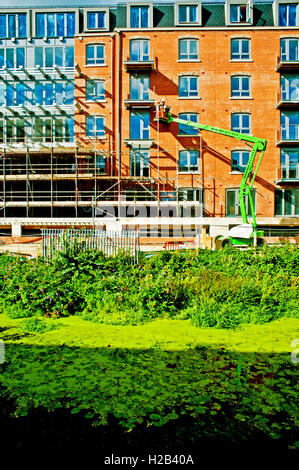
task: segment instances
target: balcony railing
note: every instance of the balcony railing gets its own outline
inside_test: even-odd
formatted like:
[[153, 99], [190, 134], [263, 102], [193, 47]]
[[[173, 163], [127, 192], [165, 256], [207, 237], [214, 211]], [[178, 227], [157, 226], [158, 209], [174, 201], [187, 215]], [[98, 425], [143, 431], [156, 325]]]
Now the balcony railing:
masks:
[[282, 56], [278, 56], [277, 59], [276, 71], [282, 71], [287, 70], [285, 71], [290, 71], [294, 70], [295, 71], [299, 70], [299, 55], [295, 54], [294, 56], [287, 56], [289, 57]]
[[280, 129], [277, 130], [277, 145], [284, 144], [284, 145], [288, 144], [290, 145], [294, 144], [298, 145], [299, 143], [299, 124], [291, 124], [289, 125], [282, 125]]
[[140, 71], [142, 72], [147, 71], [149, 72], [154, 70], [155, 68], [154, 51], [153, 53], [153, 49], [151, 54], [141, 54], [138, 56], [131, 56], [124, 60], [124, 65], [126, 72]]
[[283, 165], [277, 168], [277, 179], [276, 183], [288, 183], [299, 182], [299, 163], [295, 164]]
[[15, 163], [7, 162], [5, 165], [2, 159], [3, 164], [0, 165], [0, 175], [16, 177], [24, 176], [28, 175], [29, 177], [35, 175], [39, 176], [42, 175], [57, 176], [61, 175], [66, 176], [84, 175], [93, 176], [105, 174], [105, 160], [102, 164], [88, 163], [78, 163], [76, 167], [75, 162], [71, 163], [53, 163], [52, 168], [49, 163], [35, 163], [28, 165], [24, 163]]
[[138, 92], [131, 93], [127, 95], [127, 99], [124, 100], [124, 103], [127, 108], [133, 107], [146, 108], [154, 108], [155, 106], [155, 101], [154, 96], [151, 90], [146, 91], [138, 90]]
[[282, 85], [277, 91], [277, 108], [284, 107], [295, 107], [299, 106], [299, 85], [290, 86], [288, 85]]

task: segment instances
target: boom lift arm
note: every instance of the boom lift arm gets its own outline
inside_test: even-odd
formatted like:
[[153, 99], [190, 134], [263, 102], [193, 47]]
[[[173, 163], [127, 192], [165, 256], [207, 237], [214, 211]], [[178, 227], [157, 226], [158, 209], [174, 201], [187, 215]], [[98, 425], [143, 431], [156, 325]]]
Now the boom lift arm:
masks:
[[[189, 126], [203, 130], [228, 136], [236, 139], [240, 141], [245, 141], [251, 148], [251, 152], [242, 179], [240, 186], [239, 199], [241, 215], [243, 224], [249, 226], [246, 207], [245, 199], [247, 195], [252, 215], [252, 231], [251, 235], [243, 236], [238, 235], [237, 227], [230, 229], [236, 238], [229, 237], [233, 244], [238, 244], [244, 242], [243, 238], [249, 238], [253, 237], [256, 243], [256, 237], [263, 236], [263, 232], [258, 232], [257, 227], [253, 200], [252, 195], [252, 188], [261, 160], [266, 148], [267, 140], [253, 136], [208, 125], [193, 122], [173, 117], [168, 111], [169, 108], [164, 106], [164, 111], [166, 107], [166, 112], [159, 113], [158, 119], [163, 122], [168, 124], [172, 122], [180, 123]], [[253, 171], [253, 167], [256, 156], [259, 151], [260, 153], [254, 172]], [[242, 234], [242, 230], [238, 230]], [[247, 234], [249, 233], [247, 229]]]

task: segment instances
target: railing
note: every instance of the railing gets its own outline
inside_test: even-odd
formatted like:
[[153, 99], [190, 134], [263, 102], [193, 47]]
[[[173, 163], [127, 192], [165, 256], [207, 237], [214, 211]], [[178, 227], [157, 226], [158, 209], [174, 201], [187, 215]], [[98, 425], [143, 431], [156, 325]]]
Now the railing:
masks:
[[290, 180], [294, 181], [295, 180], [299, 180], [299, 163], [296, 164], [284, 165], [282, 165], [277, 168], [277, 180], [283, 180], [287, 181]]
[[299, 102], [299, 85], [292, 86], [286, 85], [282, 85], [277, 91], [277, 104], [278, 104], [282, 102]]
[[288, 125], [282, 125], [280, 129], [277, 130], [277, 141], [295, 141], [299, 140], [299, 124], [293, 124]]
[[290, 54], [281, 56], [277, 56], [277, 69], [279, 69], [281, 67], [286, 66], [286, 68], [299, 65], [299, 57], [298, 52], [294, 52], [294, 54]]
[[139, 239], [139, 235], [137, 231], [129, 230], [123, 230], [120, 232], [105, 231], [107, 230], [75, 229], [64, 230], [58, 229], [46, 229], [42, 231], [42, 240], [43, 256], [47, 258], [52, 258], [56, 252], [64, 252], [68, 249], [71, 250], [77, 245], [81, 251], [93, 249], [92, 250], [102, 251], [106, 256], [114, 256], [120, 252], [125, 252], [131, 256], [134, 263], [138, 263]]
[[48, 175], [71, 174], [69, 175], [84, 174], [93, 174], [91, 175], [105, 174], [105, 167], [86, 163], [87, 164], [78, 163], [77, 168], [75, 163], [54, 163], [52, 166], [48, 163], [42, 164], [44, 163], [32, 164], [27, 165], [24, 163], [13, 163], [9, 162], [4, 165], [0, 165], [0, 175], [7, 175], [11, 176], [24, 175], [42, 175], [40, 174]]

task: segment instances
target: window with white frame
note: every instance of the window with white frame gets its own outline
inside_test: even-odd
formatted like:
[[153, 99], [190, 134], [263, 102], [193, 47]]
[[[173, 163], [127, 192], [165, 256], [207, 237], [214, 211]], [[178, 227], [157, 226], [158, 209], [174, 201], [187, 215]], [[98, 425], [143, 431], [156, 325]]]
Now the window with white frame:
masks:
[[34, 101], [36, 105], [55, 105], [53, 104], [62, 105], [70, 105], [74, 104], [74, 83], [65, 82], [55, 82], [57, 83], [49, 82], [38, 82], [35, 86], [34, 97]]
[[231, 127], [232, 131], [233, 131], [244, 134], [250, 134], [251, 132], [251, 115], [248, 113], [232, 113], [231, 118]]
[[63, 13], [64, 12], [54, 13], [36, 13], [35, 20], [35, 31], [36, 37], [74, 37], [75, 33], [75, 12]]
[[141, 111], [132, 111], [130, 115], [130, 138], [133, 139], [149, 139], [150, 117], [150, 112], [148, 111], [143, 111], [139, 110]]
[[52, 46], [41, 47], [39, 46], [34, 48], [35, 54], [35, 67], [46, 67], [50, 68], [57, 67], [74, 67], [74, 46], [67, 46], [51, 47]]
[[278, 5], [278, 26], [287, 26], [291, 27], [297, 25], [297, 17], [298, 3], [285, 3]]
[[105, 117], [103, 116], [88, 116], [86, 119], [86, 135], [89, 137], [101, 137], [101, 138], [105, 137]]
[[240, 38], [234, 38], [232, 39], [231, 40], [231, 60], [249, 60], [250, 58], [250, 39]]
[[230, 5], [230, 22], [233, 23], [246, 23], [248, 20], [248, 5], [244, 4], [236, 4], [238, 5], [232, 4], [234, 5]]
[[198, 5], [194, 4], [179, 4], [178, 7], [178, 24], [197, 24], [199, 20], [198, 19]]
[[275, 216], [299, 216], [299, 189], [275, 189]]
[[[179, 135], [198, 135], [199, 133], [199, 129], [185, 124], [179, 123]], [[198, 114], [196, 113], [180, 113], [178, 118], [186, 121], [190, 121], [196, 123], [198, 123]]]
[[9, 13], [7, 14], [0, 14], [0, 38], [27, 38], [27, 13]]
[[150, 76], [147, 74], [139, 74], [133, 75], [133, 73], [130, 77], [130, 99], [133, 100], [149, 100], [149, 94]]
[[90, 80], [86, 81], [86, 100], [89, 101], [101, 101], [105, 100], [105, 81], [103, 80]]
[[293, 38], [285, 38], [280, 40], [280, 60], [283, 62], [298, 62], [299, 60], [299, 39]]
[[24, 83], [9, 83], [5, 85], [1, 85], [0, 90], [1, 95], [2, 93], [0, 105], [13, 106], [21, 106], [25, 105], [26, 100], [25, 85]]
[[45, 118], [43, 117], [39, 117], [34, 119], [34, 142], [74, 142], [74, 118], [70, 117], [49, 117]]
[[[226, 216], [228, 217], [241, 216], [239, 197], [240, 189], [226, 189]], [[245, 202], [246, 212], [248, 216], [251, 216], [251, 210], [248, 198], [248, 196], [245, 197]], [[251, 193], [252, 195], [253, 202], [254, 208], [255, 210], [256, 202], [256, 191], [254, 188]]]
[[130, 153], [130, 175], [133, 176], [140, 176], [147, 177], [149, 176], [150, 168], [150, 160], [149, 151], [147, 150], [132, 149]]
[[87, 12], [87, 29], [105, 29], [106, 27], [106, 22], [107, 12], [105, 11], [95, 11], [91, 12]]
[[149, 28], [150, 26], [150, 7], [147, 5], [129, 5], [130, 11], [130, 28]]
[[280, 156], [281, 172], [281, 178], [288, 180], [290, 179], [295, 180], [299, 180], [299, 148], [282, 148]]
[[1, 68], [5, 67], [10, 69], [22, 67], [25, 67], [25, 48], [21, 47], [18, 47], [14, 48], [0, 48], [0, 68]]
[[203, 204], [204, 200], [204, 191], [203, 189], [191, 188], [179, 188], [178, 191], [178, 195], [179, 201], [196, 201]]
[[281, 112], [281, 138], [284, 140], [299, 140], [299, 112], [297, 111], [283, 111], [285, 112]]
[[281, 75], [281, 99], [287, 101], [299, 101], [299, 75], [297, 74], [293, 74], [291, 75]]
[[250, 97], [250, 77], [248, 76], [232, 76], [231, 79], [231, 97], [239, 97], [241, 98], [246, 97]]
[[150, 60], [149, 51], [149, 40], [145, 39], [138, 39], [134, 40], [130, 40], [130, 60], [133, 61], [140, 62], [144, 61], [148, 61]]
[[183, 150], [179, 152], [179, 172], [190, 173], [199, 171], [199, 151], [195, 150]]
[[190, 97], [198, 97], [198, 77], [196, 76], [180, 76], [179, 79], [179, 97], [187, 98]]
[[198, 60], [199, 57], [198, 52], [199, 46], [198, 48], [199, 43], [198, 39], [180, 39], [179, 42], [179, 60], [190, 61], [194, 60]]
[[239, 151], [232, 151], [231, 154], [231, 171], [244, 172], [245, 169], [249, 159], [250, 153], [249, 151], [237, 150]]
[[105, 64], [105, 45], [101, 44], [98, 44], [94, 45], [87, 45], [86, 48], [86, 65], [98, 65]]

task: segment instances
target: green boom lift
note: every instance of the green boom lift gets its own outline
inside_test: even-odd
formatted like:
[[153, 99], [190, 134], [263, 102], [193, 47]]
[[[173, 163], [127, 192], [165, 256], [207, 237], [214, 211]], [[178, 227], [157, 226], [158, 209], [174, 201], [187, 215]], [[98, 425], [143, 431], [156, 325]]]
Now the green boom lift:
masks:
[[[222, 239], [222, 247], [228, 247], [234, 245], [261, 246], [265, 244], [264, 236], [264, 232], [257, 230], [256, 220], [253, 200], [252, 195], [252, 187], [263, 155], [266, 148], [267, 141], [264, 139], [224, 129], [180, 119], [172, 116], [169, 111], [169, 109], [165, 104], [157, 109], [157, 116], [156, 120], [169, 124], [173, 122], [179, 123], [204, 130], [232, 137], [238, 140], [252, 143], [253, 145], [248, 144], [251, 148], [250, 156], [240, 185], [239, 200], [242, 219], [243, 223], [230, 229], [228, 233], [228, 237]], [[252, 225], [248, 221], [245, 200], [247, 195], [252, 215]], [[260, 152], [259, 158], [253, 173], [253, 166], [257, 152]]]

